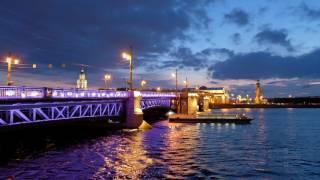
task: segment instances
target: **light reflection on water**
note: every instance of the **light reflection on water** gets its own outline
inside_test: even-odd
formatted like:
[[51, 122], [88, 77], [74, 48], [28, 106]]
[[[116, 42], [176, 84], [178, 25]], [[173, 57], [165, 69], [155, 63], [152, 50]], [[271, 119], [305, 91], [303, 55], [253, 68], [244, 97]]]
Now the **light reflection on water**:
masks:
[[320, 174], [320, 144], [320, 122], [318, 118], [320, 113], [318, 109], [237, 109], [228, 111], [228, 113], [245, 113], [255, 120], [249, 125], [243, 125], [212, 123], [208, 124], [174, 124], [163, 121], [155, 124], [153, 129], [144, 131], [128, 132], [116, 132], [110, 135], [65, 148], [47, 152], [39, 156], [11, 163], [4, 167], [0, 167], [0, 177], [13, 176], [20, 179], [33, 178], [92, 179], [106, 179], [110, 178], [119, 179], [129, 178], [136, 179], [142, 178], [146, 179], [153, 178], [184, 178], [188, 177], [195, 178], [207, 177], [226, 178], [256, 178], [260, 177], [275, 178], [319, 178]]

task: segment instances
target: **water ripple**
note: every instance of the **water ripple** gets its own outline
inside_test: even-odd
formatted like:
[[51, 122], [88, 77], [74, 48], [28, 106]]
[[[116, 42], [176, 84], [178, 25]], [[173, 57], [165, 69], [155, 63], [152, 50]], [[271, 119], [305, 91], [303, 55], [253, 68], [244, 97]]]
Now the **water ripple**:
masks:
[[[246, 113], [255, 118], [251, 125], [242, 126], [231, 124], [227, 125], [217, 124], [171, 124], [165, 121], [154, 124], [152, 130], [131, 132], [116, 132], [110, 135], [90, 140], [65, 148], [49, 150], [37, 156], [30, 156], [23, 160], [12, 161], [8, 164], [0, 168], [0, 179], [11, 176], [20, 179], [73, 179], [166, 179], [225, 178], [256, 178], [260, 177], [271, 178], [319, 178], [320, 160], [318, 153], [320, 149], [319, 143], [320, 127], [320, 122], [313, 118], [320, 115], [318, 110], [307, 111], [313, 116], [306, 116], [303, 109], [297, 109], [289, 111], [278, 109], [267, 109], [263, 111], [253, 110]], [[233, 110], [236, 112], [228, 111], [232, 113], [241, 113], [241, 110]]]

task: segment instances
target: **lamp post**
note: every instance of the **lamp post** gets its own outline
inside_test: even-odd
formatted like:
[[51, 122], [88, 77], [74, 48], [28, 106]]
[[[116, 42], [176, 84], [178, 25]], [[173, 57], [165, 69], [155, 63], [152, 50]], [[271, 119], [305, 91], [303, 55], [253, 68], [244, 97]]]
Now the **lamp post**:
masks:
[[186, 76], [186, 80], [184, 82], [187, 93], [188, 91], [188, 81]]
[[175, 73], [170, 74], [173, 75], [171, 76], [175, 78], [175, 82], [176, 88], [175, 86], [176, 95], [177, 97], [178, 89], [178, 71], [176, 68]]
[[178, 98], [178, 71], [176, 68], [175, 73], [170, 74], [173, 75], [171, 76], [175, 78], [175, 83], [176, 85], [175, 90], [176, 98], [174, 102], [176, 110], [176, 112], [179, 112], [180, 110], [180, 106], [179, 108], [180, 104], [180, 95]]
[[108, 81], [112, 80], [111, 79], [111, 75], [109, 74], [105, 74], [104, 77], [105, 84], [105, 88], [108, 89]]
[[129, 90], [132, 90], [133, 88], [133, 80], [132, 76], [133, 70], [133, 62], [132, 64], [133, 58], [133, 53], [132, 46], [130, 46], [130, 51], [128, 52], [123, 52], [122, 54], [122, 58], [123, 58], [129, 61], [129, 71], [130, 71], [129, 73], [130, 75], [128, 83], [129, 85]]
[[19, 64], [19, 59], [16, 58], [11, 55], [9, 55], [6, 57], [7, 69], [7, 85], [10, 86], [14, 83], [11, 81], [11, 72], [12, 64]]

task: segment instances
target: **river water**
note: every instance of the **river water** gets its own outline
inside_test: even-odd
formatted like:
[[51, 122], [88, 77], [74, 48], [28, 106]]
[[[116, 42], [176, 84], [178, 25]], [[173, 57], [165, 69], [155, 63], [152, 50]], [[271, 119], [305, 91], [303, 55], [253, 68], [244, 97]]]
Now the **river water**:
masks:
[[244, 113], [255, 119], [250, 125], [220, 124], [173, 124], [163, 121], [153, 124], [153, 129], [142, 131], [116, 131], [100, 137], [86, 140], [67, 146], [53, 148], [47, 151], [21, 159], [13, 160], [4, 165], [0, 166], [0, 179], [10, 176], [19, 179], [102, 179], [121, 179], [130, 178], [134, 179], [169, 178], [175, 179], [216, 178], [250, 178], [254, 179], [263, 177], [269, 179], [280, 179], [284, 178], [295, 179], [320, 179], [320, 109], [236, 109], [232, 110], [222, 109], [214, 112], [225, 113]]

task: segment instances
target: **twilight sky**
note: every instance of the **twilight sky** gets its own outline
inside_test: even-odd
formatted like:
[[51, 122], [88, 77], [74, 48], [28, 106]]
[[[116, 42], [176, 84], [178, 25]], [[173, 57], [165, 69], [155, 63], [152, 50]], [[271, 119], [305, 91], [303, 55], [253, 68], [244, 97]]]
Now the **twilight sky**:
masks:
[[[112, 87], [125, 87], [125, 78], [128, 78], [128, 63], [120, 57], [121, 52], [127, 50], [130, 44], [134, 49], [134, 74], [135, 84], [142, 79], [147, 80], [147, 87], [154, 87], [173, 88], [175, 82], [170, 75], [175, 68], [179, 69], [180, 85], [187, 76], [191, 86], [202, 85], [210, 87], [225, 86], [234, 94], [253, 94], [255, 80], [260, 79], [262, 83], [263, 95], [267, 97], [280, 96], [285, 97], [290, 94], [294, 96], [311, 96], [320, 95], [320, 4], [318, 0], [196, 0], [117, 0], [30, 0], [26, 1], [18, 0], [2, 0], [0, 4], [0, 57], [5, 57], [7, 53], [11, 52], [19, 57], [23, 64], [15, 67], [13, 74], [13, 79], [16, 85], [62, 87], [75, 87], [75, 83], [79, 73], [79, 64], [88, 64], [86, 71], [90, 89], [104, 86], [103, 77], [104, 73], [112, 73]], [[5, 84], [6, 72], [6, 64], [0, 63], [0, 69], [1, 85]], [[30, 69], [32, 63], [39, 64], [37, 69]], [[48, 69], [48, 64], [52, 64], [54, 68]], [[65, 68], [61, 68], [61, 64], [66, 64]]]

